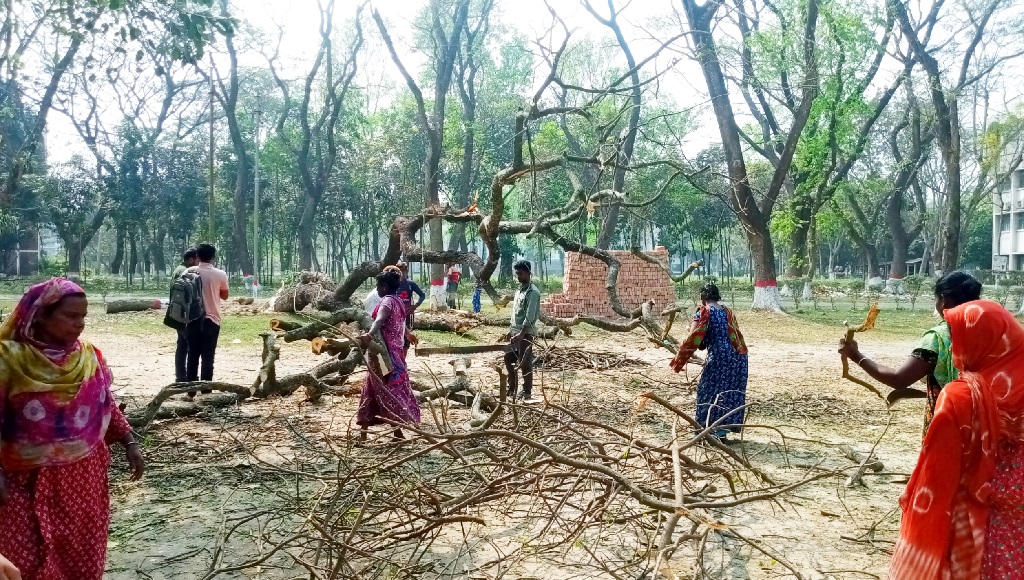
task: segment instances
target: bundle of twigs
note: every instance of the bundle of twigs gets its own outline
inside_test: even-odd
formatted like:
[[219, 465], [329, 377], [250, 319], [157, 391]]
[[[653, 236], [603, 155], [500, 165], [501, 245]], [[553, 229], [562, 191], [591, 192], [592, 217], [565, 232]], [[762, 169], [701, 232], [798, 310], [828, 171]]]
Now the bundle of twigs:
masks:
[[538, 350], [535, 356], [534, 365], [547, 371], [557, 372], [590, 369], [600, 371], [629, 368], [636, 368], [649, 366], [648, 362], [631, 357], [623, 353], [617, 353], [591, 350], [577, 347], [565, 347], [554, 346]]

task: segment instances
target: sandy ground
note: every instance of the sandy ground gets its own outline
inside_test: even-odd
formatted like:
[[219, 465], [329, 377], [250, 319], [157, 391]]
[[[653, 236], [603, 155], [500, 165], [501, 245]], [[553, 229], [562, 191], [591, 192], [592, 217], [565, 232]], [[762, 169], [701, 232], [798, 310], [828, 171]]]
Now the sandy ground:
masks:
[[[898, 522], [897, 501], [919, 450], [923, 402], [904, 401], [889, 414], [879, 399], [861, 387], [839, 379], [840, 367], [835, 345], [842, 328], [783, 315], [739, 313], [750, 346], [749, 427], [741, 448], [758, 468], [793, 479], [795, 472], [848, 465], [837, 446], [847, 444], [865, 453], [877, 444], [876, 454], [885, 466], [883, 474], [867, 477], [867, 486], [847, 489], [840, 478], [826, 478], [794, 492], [787, 502], [728, 510], [720, 514], [722, 520], [769, 543], [810, 578], [883, 578]], [[263, 401], [158, 425], [145, 444], [150, 469], [143, 483], [126, 482], [119, 452], [112, 468], [113, 519], [109, 546], [108, 579], [160, 578], [205, 578], [224, 529], [276, 493], [281, 481], [267, 481], [239, 451], [248, 437], [277, 441], [284, 456], [297, 445], [282, 423], [315, 423], [331, 442], [347, 438], [357, 399], [337, 397], [313, 406], [295, 397]], [[583, 397], [628, 410], [639, 394], [655, 389], [684, 408], [692, 407], [693, 392], [666, 368], [671, 355], [648, 344], [642, 337], [588, 331], [562, 341], [566, 344], [626, 353], [651, 365], [626, 371], [560, 373], [540, 378], [546, 392], [568, 401]], [[117, 395], [134, 410], [171, 381], [175, 337], [153, 313], [93, 317], [88, 335], [104, 352], [114, 372]], [[251, 384], [259, 365], [260, 342], [255, 332], [269, 317], [242, 312], [227, 317], [216, 369], [216, 380]], [[718, 576], [732, 578], [786, 578], [789, 572], [769, 557], [748, 554], [738, 562], [723, 548]], [[862, 343], [870, 357], [892, 364], [900, 362], [914, 346], [916, 329], [881, 330]], [[305, 343], [284, 345], [278, 375], [310, 368], [317, 362]], [[222, 578], [307, 578], [306, 572], [268, 567], [225, 573]], [[451, 372], [436, 361], [412, 358], [409, 366], [416, 377]], [[483, 385], [497, 376], [486, 364], [477, 364], [472, 377]], [[541, 573], [524, 570], [507, 577], [573, 577], [550, 570]], [[220, 553], [220, 567], [238, 561], [244, 554]], [[492, 341], [498, 332], [483, 331], [475, 338]], [[691, 573], [683, 563], [678, 570], [686, 578]], [[263, 549], [254, 538], [253, 552]], [[930, 323], [920, 318], [920, 331]]]

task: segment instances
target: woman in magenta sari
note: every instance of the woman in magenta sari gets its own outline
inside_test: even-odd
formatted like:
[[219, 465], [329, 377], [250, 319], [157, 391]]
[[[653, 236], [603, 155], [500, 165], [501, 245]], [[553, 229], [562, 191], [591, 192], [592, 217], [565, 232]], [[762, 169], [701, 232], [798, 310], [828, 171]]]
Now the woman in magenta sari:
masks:
[[[367, 350], [367, 373], [357, 413], [357, 424], [361, 427], [360, 440], [365, 441], [369, 426], [380, 424], [420, 423], [420, 408], [411, 387], [405, 359], [404, 346], [407, 338], [414, 344], [416, 339], [408, 331], [405, 323], [407, 312], [405, 304], [396, 294], [402, 281], [400, 275], [392, 271], [383, 271], [377, 278], [377, 292], [382, 298], [373, 315], [373, 322], [368, 332], [358, 337], [365, 350], [372, 340], [385, 348], [388, 355], [385, 361]], [[401, 429], [395, 425], [394, 439], [405, 439]]]
[[111, 374], [99, 350], [79, 338], [85, 326], [87, 303], [83, 290], [68, 280], [57, 278], [30, 288], [0, 329], [0, 551], [18, 567], [25, 580], [101, 580], [104, 571], [109, 519], [108, 468], [111, 456], [106, 445], [118, 442], [125, 446], [133, 481], [142, 476], [144, 458], [110, 392]]

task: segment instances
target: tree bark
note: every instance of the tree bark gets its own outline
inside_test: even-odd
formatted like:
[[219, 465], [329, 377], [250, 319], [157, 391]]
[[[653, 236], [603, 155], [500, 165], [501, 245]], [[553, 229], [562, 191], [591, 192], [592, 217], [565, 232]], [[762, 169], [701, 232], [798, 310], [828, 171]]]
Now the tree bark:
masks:
[[801, 132], [809, 117], [817, 89], [816, 55], [814, 46], [818, 12], [817, 0], [809, 0], [807, 7], [807, 18], [804, 33], [804, 55], [805, 75], [802, 101], [796, 113], [765, 199], [759, 207], [749, 183], [739, 128], [731, 103], [724, 73], [712, 31], [712, 21], [721, 4], [714, 2], [699, 6], [695, 0], [682, 0], [696, 50], [696, 58], [702, 70], [718, 125], [732, 186], [731, 206], [743, 224], [751, 251], [755, 279], [754, 308], [781, 311], [781, 298], [778, 289], [773, 245], [769, 228], [770, 216], [787, 177]]
[[157, 310], [161, 308], [161, 304], [160, 300], [146, 299], [129, 299], [125, 300], [120, 300], [108, 301], [106, 304], [106, 314], [112, 314], [126, 312], [146, 311], [151, 310]]
[[[428, 146], [424, 169], [425, 191], [425, 205], [429, 208], [440, 209], [439, 191], [440, 187], [440, 163], [443, 152], [443, 142], [447, 97], [451, 84], [456, 59], [460, 45], [460, 38], [466, 28], [469, 8], [469, 0], [458, 0], [455, 6], [452, 29], [446, 33], [443, 27], [439, 3], [431, 3], [431, 31], [436, 49], [434, 56], [435, 73], [432, 115], [428, 115], [421, 89], [402, 63], [379, 12], [373, 9], [373, 16], [391, 57], [403, 76], [416, 102], [420, 126]], [[431, 252], [443, 252], [443, 223], [439, 218], [428, 221], [429, 248]], [[444, 275], [444, 264], [431, 264], [430, 280], [441, 280]]]
[[[243, 273], [254, 273], [253, 260], [248, 244], [248, 198], [250, 167], [246, 144], [238, 116], [238, 100], [240, 87], [239, 83], [237, 54], [231, 34], [224, 38], [230, 65], [227, 83], [218, 78], [219, 91], [218, 98], [225, 114], [236, 163], [236, 177], [232, 203], [233, 208], [232, 231], [231, 235], [233, 248], [232, 257]], [[228, 16], [228, 0], [221, 0], [222, 15]]]
[[[608, 2], [610, 13], [608, 18], [601, 17], [587, 0], [585, 6], [599, 22], [611, 29], [626, 60], [630, 76], [630, 97], [628, 123], [617, 147], [618, 155], [618, 164], [614, 170], [612, 190], [624, 194], [626, 173], [632, 160], [641, 114], [642, 99], [639, 73], [634, 56], [617, 21], [617, 12], [613, 2]], [[600, 249], [610, 248], [616, 234], [622, 204], [614, 199], [607, 209], [604, 216], [596, 247]]]

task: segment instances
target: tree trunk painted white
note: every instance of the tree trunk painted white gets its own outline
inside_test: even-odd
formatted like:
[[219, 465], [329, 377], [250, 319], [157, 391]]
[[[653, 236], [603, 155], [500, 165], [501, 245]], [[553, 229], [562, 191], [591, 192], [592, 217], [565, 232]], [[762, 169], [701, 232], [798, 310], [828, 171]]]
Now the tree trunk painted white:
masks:
[[759, 311], [768, 311], [780, 313], [783, 312], [780, 292], [778, 286], [756, 286], [754, 290], [754, 294], [752, 310]]
[[813, 296], [813, 291], [812, 284], [810, 280], [806, 280], [803, 287], [802, 296], [802, 300], [811, 300]]

